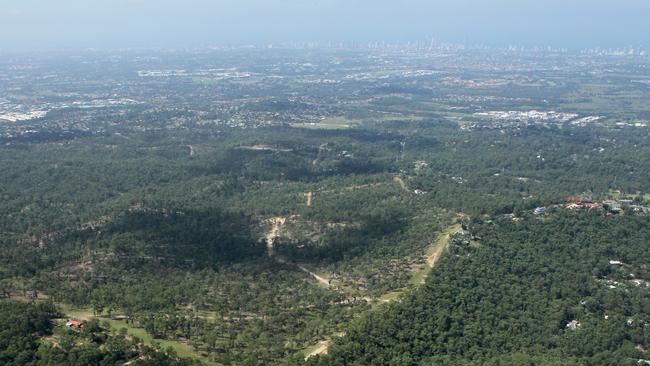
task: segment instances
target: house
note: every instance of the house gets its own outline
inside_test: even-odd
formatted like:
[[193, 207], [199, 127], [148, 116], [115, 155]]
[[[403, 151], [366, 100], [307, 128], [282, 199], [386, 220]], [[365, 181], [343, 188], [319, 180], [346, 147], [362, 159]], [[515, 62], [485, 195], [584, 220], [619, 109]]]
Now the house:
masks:
[[461, 228], [455, 233], [461, 236], [466, 236], [470, 234], [470, 232], [468, 230]]
[[546, 212], [546, 208], [544, 207], [537, 207], [536, 209], [535, 207], [534, 214], [538, 215], [543, 214]]
[[563, 198], [564, 201], [570, 203], [590, 203], [594, 201], [590, 200], [592, 199], [586, 198], [575, 196], [569, 196]]
[[635, 212], [642, 212], [644, 211], [644, 207], [637, 205], [632, 205], [628, 207]]
[[580, 204], [576, 203], [570, 203], [565, 206], [568, 209], [574, 210], [579, 208], [584, 207]]
[[573, 331], [577, 330], [578, 326], [579, 328], [581, 324], [576, 320], [572, 320], [572, 321], [567, 323], [566, 326], [567, 329]]
[[605, 202], [607, 203], [603, 203], [603, 207], [609, 211], [613, 213], [620, 213], [622, 210], [619, 204], [612, 202]]
[[73, 319], [68, 319], [66, 323], [66, 327], [73, 328], [80, 328], [82, 327], [82, 323], [80, 321]]
[[609, 263], [611, 265], [622, 265], [623, 263], [621, 261], [615, 260], [610, 260]]

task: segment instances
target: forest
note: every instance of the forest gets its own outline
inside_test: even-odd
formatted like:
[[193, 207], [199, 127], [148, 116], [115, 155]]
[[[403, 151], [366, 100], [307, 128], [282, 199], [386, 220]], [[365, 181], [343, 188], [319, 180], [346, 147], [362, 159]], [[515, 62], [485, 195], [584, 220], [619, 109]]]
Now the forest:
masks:
[[416, 364], [439, 365], [538, 365], [633, 365], [643, 358], [650, 334], [646, 328], [650, 313], [648, 286], [647, 218], [631, 217], [612, 217], [598, 213], [575, 213], [557, 212], [541, 219], [529, 214], [518, 222], [508, 218], [484, 221], [476, 218], [468, 227], [472, 235], [480, 238], [474, 244], [461, 237], [455, 238], [446, 257], [433, 271], [425, 286], [402, 301], [356, 320], [350, 328], [347, 337], [336, 342], [326, 357], [309, 360], [312, 365], [409, 365]]
[[[116, 130], [93, 134], [13, 139], [0, 145], [0, 249], [0, 316], [3, 332], [0, 343], [0, 364], [71, 364], [98, 365], [129, 364], [298, 365], [523, 365], [631, 365], [647, 357], [648, 340], [648, 215], [627, 208], [622, 215], [602, 209], [587, 212], [565, 210], [562, 197], [578, 195], [597, 201], [612, 199], [614, 190], [640, 207], [649, 203], [650, 165], [648, 135], [625, 129], [568, 126], [548, 128], [529, 126], [510, 131], [466, 130], [438, 115], [424, 119], [370, 122], [344, 130], [283, 127], [214, 130], [211, 126], [152, 131]], [[80, 331], [69, 332], [61, 322], [76, 317], [86, 324]], [[310, 351], [316, 345], [329, 345], [328, 353]], [[536, 207], [548, 207], [545, 215], [533, 215]], [[453, 228], [448, 241], [443, 234]]]

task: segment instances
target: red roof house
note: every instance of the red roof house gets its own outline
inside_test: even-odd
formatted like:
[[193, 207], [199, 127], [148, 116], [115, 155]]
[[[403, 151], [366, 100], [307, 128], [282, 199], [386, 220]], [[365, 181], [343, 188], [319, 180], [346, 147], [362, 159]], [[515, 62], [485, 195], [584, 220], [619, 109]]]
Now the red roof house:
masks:
[[570, 203], [588, 203], [593, 202], [591, 199], [587, 198], [580, 197], [574, 196], [567, 196], [569, 197], [564, 197], [563, 200]]
[[80, 321], [72, 319], [68, 319], [66, 323], [67, 328], [68, 327], [75, 328], [81, 328], [82, 324]]

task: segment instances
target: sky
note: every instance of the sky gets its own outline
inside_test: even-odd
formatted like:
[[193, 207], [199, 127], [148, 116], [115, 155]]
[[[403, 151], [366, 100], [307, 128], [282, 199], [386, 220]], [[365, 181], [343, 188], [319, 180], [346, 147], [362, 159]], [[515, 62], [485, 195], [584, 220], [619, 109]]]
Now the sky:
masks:
[[403, 42], [435, 38], [444, 42], [505, 46], [511, 45], [579, 48], [632, 46], [650, 48], [650, 0], [140, 0], [0, 0], [0, 49], [116, 48], [147, 47], [191, 47], [312, 41]]

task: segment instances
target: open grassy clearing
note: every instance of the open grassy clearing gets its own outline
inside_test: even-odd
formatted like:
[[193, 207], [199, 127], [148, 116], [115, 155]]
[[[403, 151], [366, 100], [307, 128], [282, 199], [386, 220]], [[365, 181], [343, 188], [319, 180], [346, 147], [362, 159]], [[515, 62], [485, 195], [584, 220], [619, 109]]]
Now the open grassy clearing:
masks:
[[430, 271], [435, 265], [446, 249], [452, 235], [461, 229], [461, 225], [457, 223], [449, 227], [440, 233], [437, 238], [435, 243], [429, 247], [426, 254], [427, 258], [427, 265], [423, 268], [414, 272], [410, 282], [414, 284], [423, 284], [425, 281]]
[[438, 235], [435, 242], [427, 249], [426, 254], [427, 259], [426, 263], [420, 267], [413, 270], [409, 283], [410, 287], [405, 288], [385, 294], [380, 297], [380, 302], [390, 302], [397, 299], [409, 289], [424, 284], [430, 272], [444, 252], [449, 243], [451, 235], [452, 235], [462, 228], [460, 224], [454, 224], [441, 232]]
[[346, 129], [355, 126], [359, 121], [352, 120], [345, 117], [333, 117], [331, 118], [327, 118], [317, 122], [295, 123], [291, 125], [292, 127], [299, 128], [324, 129]]
[[422, 121], [426, 119], [424, 116], [413, 115], [403, 114], [387, 114], [379, 117], [375, 117], [366, 119], [366, 120], [371, 121], [391, 122], [396, 121], [394, 122], [401, 121]]
[[320, 354], [327, 354], [327, 351], [329, 347], [329, 345], [331, 341], [329, 340], [324, 340], [313, 346], [306, 348], [303, 352], [305, 360], [306, 360], [311, 357]]
[[95, 319], [110, 326], [111, 330], [117, 333], [124, 327], [127, 331], [127, 335], [141, 339], [144, 344], [151, 346], [158, 345], [163, 349], [171, 348], [176, 352], [178, 356], [185, 358], [190, 358], [198, 360], [208, 365], [216, 365], [207, 358], [196, 351], [195, 351], [191, 345], [183, 342], [172, 340], [155, 339], [144, 329], [128, 324], [123, 320], [112, 319], [102, 316], [96, 316], [90, 308], [75, 308], [65, 304], [60, 304], [59, 306], [64, 314], [69, 318], [75, 318], [81, 320], [88, 320]]
[[641, 199], [646, 201], [650, 201], [650, 193], [643, 193], [639, 194], [633, 193], [626, 193], [622, 194], [621, 192], [613, 190], [608, 191], [608, 196], [616, 200], [629, 198], [634, 199]]
[[362, 118], [361, 119], [349, 118], [343, 116], [339, 117], [333, 117], [324, 119], [318, 122], [313, 122], [295, 123], [290, 126], [298, 128], [323, 129], [347, 129], [356, 127], [366, 122], [381, 122], [404, 121], [421, 121], [425, 119], [425, 117], [421, 116], [406, 114], [403, 115], [398, 113], [391, 113], [374, 117]]
[[611, 110], [617, 110], [623, 112], [620, 116], [632, 116], [638, 112], [648, 112], [648, 107], [647, 100], [648, 94], [644, 92], [635, 90], [627, 91], [622, 91], [614, 89], [610, 85], [594, 84], [584, 84], [580, 89], [568, 96], [566, 103], [560, 104], [562, 110], [572, 110], [580, 113], [601, 114], [606, 113]]
[[[439, 233], [434, 243], [426, 249], [426, 263], [422, 266], [413, 270], [408, 286], [395, 291], [388, 292], [382, 295], [377, 299], [372, 299], [372, 310], [379, 306], [399, 300], [404, 294], [424, 284], [427, 277], [448, 246], [451, 236], [461, 229], [461, 224], [455, 223]], [[331, 340], [323, 340], [312, 346], [306, 348], [301, 352], [305, 355], [305, 359], [318, 354], [326, 354]]]

